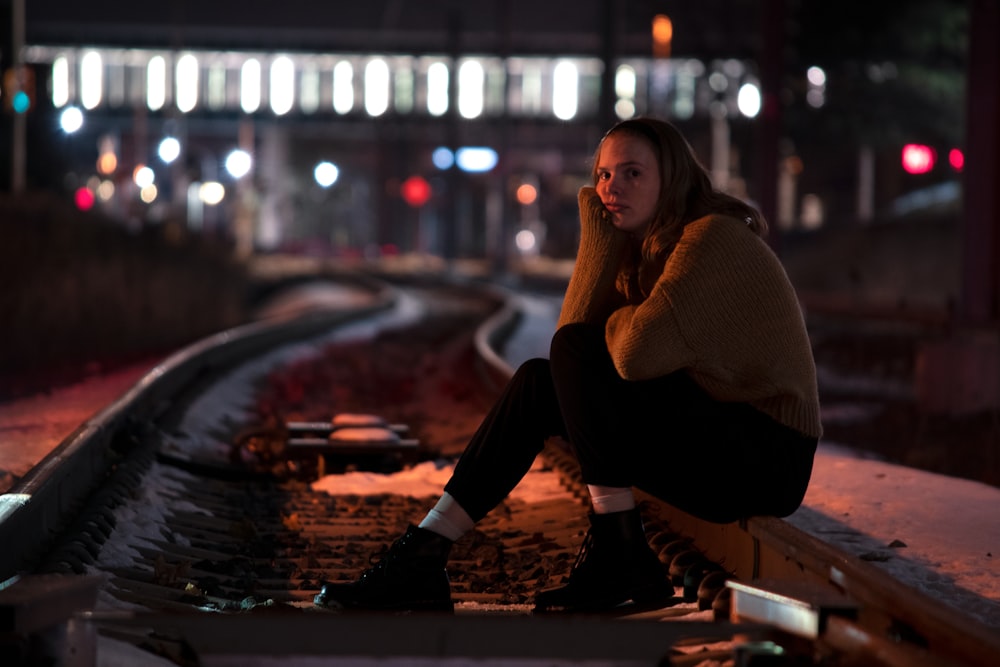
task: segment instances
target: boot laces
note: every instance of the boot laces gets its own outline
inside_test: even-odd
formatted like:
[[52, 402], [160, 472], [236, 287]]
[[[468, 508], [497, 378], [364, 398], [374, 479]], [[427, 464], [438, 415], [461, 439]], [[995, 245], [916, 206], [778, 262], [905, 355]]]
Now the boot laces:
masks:
[[570, 580], [586, 576], [586, 563], [592, 549], [594, 540], [592, 531], [588, 530], [578, 552], [573, 566], [570, 572]]
[[359, 580], [363, 581], [376, 578], [385, 568], [386, 564], [384, 556], [388, 555], [388, 550], [384, 549], [369, 556], [369, 567], [363, 570], [359, 576]]
[[360, 579], [364, 580], [375, 577], [384, 572], [390, 560], [392, 560], [397, 550], [404, 545], [405, 536], [400, 538], [387, 547], [384, 546], [377, 551], [369, 555], [368, 561], [370, 566], [360, 574]]

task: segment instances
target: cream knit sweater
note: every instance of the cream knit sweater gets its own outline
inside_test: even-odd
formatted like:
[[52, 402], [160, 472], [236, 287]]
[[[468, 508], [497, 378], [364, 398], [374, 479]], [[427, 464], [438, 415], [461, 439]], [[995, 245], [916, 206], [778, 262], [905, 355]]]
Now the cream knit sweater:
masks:
[[642, 380], [684, 370], [713, 397], [721, 401], [746, 402], [796, 431], [819, 438], [822, 434], [815, 366], [803, 317], [795, 292], [780, 261], [766, 243], [738, 219], [712, 215], [688, 223], [649, 296], [642, 303], [629, 305], [615, 287], [619, 259], [630, 239], [606, 221], [606, 212], [592, 186], [580, 190], [581, 238], [576, 261], [557, 326], [578, 322], [605, 323], [607, 345], [618, 372], [625, 380]]

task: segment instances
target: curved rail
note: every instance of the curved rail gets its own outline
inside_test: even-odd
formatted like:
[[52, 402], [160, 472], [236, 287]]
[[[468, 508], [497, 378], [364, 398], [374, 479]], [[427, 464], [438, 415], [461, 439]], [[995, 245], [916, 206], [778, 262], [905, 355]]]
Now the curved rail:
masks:
[[388, 286], [367, 282], [362, 285], [372, 293], [370, 306], [346, 311], [312, 312], [302, 316], [255, 322], [217, 333], [180, 350], [152, 369], [125, 394], [79, 427], [0, 498], [0, 545], [0, 583], [15, 576], [38, 558], [58, 532], [66, 527], [82, 499], [97, 489], [129, 446], [128, 424], [147, 418], [155, 418], [169, 400], [187, 386], [210, 374], [219, 372], [240, 361], [282, 344], [316, 335], [333, 327], [363, 318], [392, 306], [396, 296]]
[[[885, 666], [957, 664], [971, 666], [1000, 664], [1000, 641], [994, 629], [958, 615], [924, 595], [888, 579], [879, 569], [826, 545], [779, 518], [755, 517], [735, 524], [712, 524], [695, 518], [648, 497], [642, 497], [671, 532], [683, 536], [711, 561], [720, 562], [739, 582], [778, 581], [803, 585], [789, 607], [819, 609], [825, 592], [850, 600], [858, 610], [855, 616], [823, 618], [808, 638], [843, 654], [859, 655]], [[386, 309], [395, 303], [395, 291], [384, 287], [373, 291], [372, 305], [347, 312], [314, 313], [288, 320], [256, 323], [217, 334], [185, 348], [155, 368], [121, 398], [79, 428], [0, 500], [0, 544], [19, 547], [0, 549], [0, 582], [18, 575], [71, 522], [80, 501], [105, 482], [118, 463], [134, 446], [129, 425], [164, 414], [173, 395], [244, 359], [293, 340], [306, 338]], [[478, 328], [474, 340], [481, 372], [495, 387], [504, 384], [514, 371], [499, 352], [522, 318], [521, 302], [515, 294], [505, 293], [505, 306]], [[750, 609], [757, 598], [733, 585], [734, 610]]]

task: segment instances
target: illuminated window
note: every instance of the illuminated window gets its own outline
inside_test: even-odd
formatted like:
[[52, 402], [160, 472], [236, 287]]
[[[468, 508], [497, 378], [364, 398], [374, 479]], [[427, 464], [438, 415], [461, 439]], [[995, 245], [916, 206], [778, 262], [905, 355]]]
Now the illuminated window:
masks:
[[495, 115], [503, 114], [506, 109], [507, 79], [506, 63], [500, 59], [492, 59], [484, 63], [486, 71], [485, 113]]
[[300, 84], [300, 105], [304, 113], [313, 113], [318, 109], [320, 100], [320, 77], [319, 72], [315, 65], [309, 64], [304, 67], [302, 72]]
[[95, 51], [89, 51], [83, 57], [81, 63], [81, 102], [85, 109], [93, 109], [100, 104], [103, 93], [103, 63], [100, 54]]
[[808, 68], [807, 73], [808, 89], [806, 95], [807, 104], [815, 108], [821, 108], [825, 103], [826, 73], [822, 68], [815, 66]]
[[578, 85], [579, 77], [576, 65], [569, 61], [560, 61], [553, 70], [553, 84], [552, 107], [556, 117], [562, 120], [570, 120], [576, 115], [578, 103]]
[[460, 66], [458, 74], [458, 111], [465, 118], [471, 119], [482, 115], [484, 99], [484, 87], [485, 77], [482, 65], [477, 60], [468, 60]]
[[390, 82], [389, 69], [385, 61], [381, 59], [373, 59], [366, 65], [364, 76], [364, 102], [367, 113], [373, 117], [382, 115], [388, 109], [389, 101], [389, 86]]
[[634, 99], [636, 92], [636, 73], [633, 67], [629, 65], [622, 65], [617, 68], [615, 79], [615, 89], [616, 95], [620, 98], [625, 98]]
[[215, 109], [220, 109], [224, 107], [226, 102], [226, 71], [224, 66], [219, 63], [215, 63], [209, 69], [207, 75], [207, 103], [210, 108]]
[[748, 82], [742, 85], [739, 90], [737, 98], [737, 105], [741, 113], [748, 118], [756, 117], [762, 107], [762, 97], [759, 87], [753, 83]]
[[106, 103], [110, 106], [115, 107], [121, 107], [124, 103], [126, 94], [125, 90], [126, 86], [126, 66], [120, 54], [112, 53], [106, 65], [105, 73], [106, 77], [105, 90]]
[[394, 80], [394, 93], [393, 98], [396, 111], [402, 113], [408, 113], [413, 110], [415, 93], [414, 87], [414, 75], [412, 69], [406, 61], [403, 61], [400, 67], [396, 70]]
[[697, 79], [704, 74], [705, 66], [701, 61], [692, 59], [685, 62], [677, 71], [676, 88], [676, 93], [674, 101], [674, 113], [678, 118], [687, 119], [693, 116], [695, 109], [695, 95]]
[[176, 106], [182, 112], [189, 112], [194, 109], [198, 101], [199, 69], [197, 58], [191, 54], [186, 54], [179, 59], [176, 66]]
[[336, 112], [342, 114], [346, 114], [350, 112], [354, 105], [353, 67], [349, 61], [339, 61], [334, 69], [333, 78], [333, 105]]
[[542, 72], [540, 66], [534, 63], [530, 63], [525, 66], [522, 76], [521, 94], [522, 112], [527, 113], [539, 113], [542, 108]]
[[635, 101], [637, 86], [636, 70], [631, 65], [622, 65], [617, 68], [615, 76], [615, 88], [616, 96], [615, 111], [618, 118], [623, 119], [632, 118], [636, 112], [636, 105]]
[[60, 108], [69, 103], [69, 66], [68, 59], [64, 56], [59, 56], [54, 61], [52, 67], [52, 103], [56, 108]]
[[283, 115], [289, 112], [292, 108], [294, 101], [295, 73], [294, 64], [291, 59], [286, 56], [280, 56], [272, 62], [270, 72], [270, 105], [273, 112], [277, 115]]
[[165, 103], [166, 93], [166, 64], [165, 59], [161, 56], [157, 55], [150, 59], [147, 66], [146, 93], [146, 103], [149, 109], [153, 111], [157, 111], [163, 107]]
[[440, 116], [447, 112], [449, 105], [449, 71], [447, 65], [441, 62], [431, 64], [427, 71], [427, 110], [431, 115]]
[[255, 59], [248, 59], [241, 68], [240, 105], [243, 111], [247, 113], [253, 113], [259, 108], [261, 101], [261, 67], [259, 61]]

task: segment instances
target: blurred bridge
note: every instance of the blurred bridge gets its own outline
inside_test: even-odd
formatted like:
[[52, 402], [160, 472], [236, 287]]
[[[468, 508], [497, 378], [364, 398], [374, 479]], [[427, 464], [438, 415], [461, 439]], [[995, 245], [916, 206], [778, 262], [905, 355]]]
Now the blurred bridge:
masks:
[[[356, 250], [376, 245], [452, 256], [467, 253], [504, 257], [518, 231], [529, 231], [528, 253], [548, 244], [558, 253], [573, 252], [576, 189], [588, 178], [590, 152], [614, 120], [648, 113], [670, 118], [682, 126], [721, 184], [744, 188], [738, 154], [750, 154], [751, 129], [762, 104], [758, 27], [764, 18], [757, 3], [708, 1], [718, 13], [678, 7], [667, 17], [658, 3], [500, 1], [473, 5], [449, 2], [284, 3], [257, 14], [240, 2], [171, 3], [152, 15], [148, 8], [118, 1], [85, 6], [59, 0], [34, 0], [28, 5], [23, 58], [35, 73], [38, 113], [64, 118], [73, 133], [62, 145], [85, 196], [121, 215], [156, 221], [179, 216], [192, 226], [234, 234], [245, 249], [277, 247], [290, 239], [313, 240]], [[465, 146], [493, 152], [485, 164], [454, 170], [455, 153]], [[224, 163], [235, 148], [250, 156], [249, 172], [228, 173]], [[224, 185], [224, 200], [206, 205], [201, 189], [206, 182]], [[419, 205], [399, 186], [412, 176], [425, 185]], [[514, 194], [523, 184], [535, 192], [527, 203]], [[312, 175], [319, 164], [326, 170], [321, 181]], [[166, 155], [158, 150], [165, 137], [171, 141]], [[142, 183], [132, 177], [143, 166]]]

